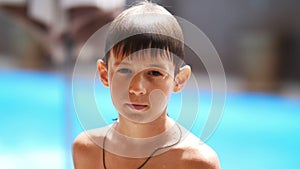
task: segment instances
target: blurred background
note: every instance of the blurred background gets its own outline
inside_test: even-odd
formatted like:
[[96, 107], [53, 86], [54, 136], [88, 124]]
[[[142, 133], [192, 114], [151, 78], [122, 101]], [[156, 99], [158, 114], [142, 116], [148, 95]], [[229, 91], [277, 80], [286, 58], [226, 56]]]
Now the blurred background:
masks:
[[[185, 19], [198, 27], [210, 40], [216, 49], [223, 64], [227, 80], [227, 97], [222, 118], [216, 131], [210, 138], [207, 143], [213, 147], [220, 157], [222, 168], [226, 169], [251, 168], [263, 169], [270, 168], [300, 168], [299, 156], [300, 146], [300, 1], [294, 0], [254, 0], [250, 1], [230, 0], [221, 1], [203, 0], [157, 0], [156, 2], [164, 6], [173, 14]], [[0, 152], [0, 168], [8, 169], [23, 168], [57, 168], [66, 169], [73, 168], [71, 154], [71, 144], [73, 140], [82, 130], [74, 110], [71, 88], [72, 73], [77, 58], [83, 45], [93, 33], [117, 16], [120, 12], [136, 2], [131, 0], [47, 0], [43, 1], [33, 0], [0, 0]], [[190, 49], [186, 49], [186, 55], [191, 56], [185, 61], [191, 65], [194, 73], [205, 79], [207, 74], [203, 64]], [[80, 59], [88, 67], [96, 70], [96, 61], [100, 56], [94, 53]], [[208, 92], [210, 85], [207, 81], [201, 80], [200, 87], [204, 93]], [[99, 46], [94, 48], [103, 47], [103, 42], [99, 42]]]

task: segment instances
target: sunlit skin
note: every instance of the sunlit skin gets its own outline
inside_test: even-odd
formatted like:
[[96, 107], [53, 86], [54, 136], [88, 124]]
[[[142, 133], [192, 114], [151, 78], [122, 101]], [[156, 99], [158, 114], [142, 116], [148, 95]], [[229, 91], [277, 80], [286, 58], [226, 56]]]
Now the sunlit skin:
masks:
[[[172, 120], [168, 117], [166, 112], [169, 98], [172, 93], [181, 91], [187, 82], [191, 72], [189, 65], [181, 68], [175, 76], [175, 67], [172, 61], [168, 58], [159, 56], [155, 57], [146, 56], [142, 58], [136, 58], [119, 60], [112, 56], [110, 57], [107, 65], [101, 60], [98, 61], [98, 71], [103, 85], [110, 88], [113, 103], [119, 114], [119, 119], [116, 125], [112, 126], [115, 130], [124, 135], [129, 137], [144, 138], [155, 136], [164, 132], [169, 129], [174, 125]], [[192, 169], [216, 169], [220, 168], [217, 156], [213, 150], [208, 146], [200, 141], [196, 136], [190, 134], [178, 144], [172, 147], [168, 151], [153, 157], [143, 168], [148, 169], [158, 168], [179, 169], [183, 169], [187, 168]], [[89, 133], [89, 137], [85, 134], [79, 135], [76, 139], [73, 146], [73, 152], [74, 164], [76, 169], [103, 169], [102, 156], [102, 149], [100, 145], [103, 141], [104, 134], [96, 130]], [[107, 168], [112, 169], [133, 169], [138, 167], [144, 162], [146, 158], [133, 158], [121, 156], [106, 151], [105, 159]]]
[[[131, 137], [150, 137], [159, 134], [169, 128], [172, 124], [166, 114], [167, 104], [169, 98], [172, 92], [179, 92], [189, 77], [190, 70], [189, 66], [182, 70], [177, 76], [177, 80], [174, 79], [174, 75], [175, 67], [173, 62], [169, 59], [165, 57], [157, 57], [145, 56], [147, 57], [130, 59], [126, 58], [123, 60], [118, 60], [114, 57], [111, 57], [107, 66], [101, 61], [98, 62], [98, 67], [101, 79], [104, 85], [110, 88], [112, 100], [119, 113], [119, 122], [118, 129], [121, 133]], [[186, 79], [179, 82], [179, 80], [184, 78]]]
[[173, 90], [175, 84], [174, 81], [174, 65], [166, 58], [161, 58], [160, 62], [157, 62], [157, 58], [148, 57], [145, 59], [135, 59], [133, 60], [125, 59], [121, 62], [112, 58], [109, 65], [109, 70], [110, 88], [112, 100], [116, 108], [121, 116], [127, 118], [127, 120], [137, 123], [148, 123], [155, 120], [160, 116], [166, 114], [167, 102]]

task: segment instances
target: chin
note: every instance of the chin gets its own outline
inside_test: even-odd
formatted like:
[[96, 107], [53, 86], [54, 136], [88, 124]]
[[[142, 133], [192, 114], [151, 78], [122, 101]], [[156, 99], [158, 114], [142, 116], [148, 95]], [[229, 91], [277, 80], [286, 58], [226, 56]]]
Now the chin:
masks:
[[137, 123], [149, 123], [155, 120], [161, 116], [161, 113], [154, 113], [148, 110], [149, 111], [134, 111], [128, 110], [126, 111], [121, 111], [124, 113], [120, 113], [123, 117], [130, 121]]

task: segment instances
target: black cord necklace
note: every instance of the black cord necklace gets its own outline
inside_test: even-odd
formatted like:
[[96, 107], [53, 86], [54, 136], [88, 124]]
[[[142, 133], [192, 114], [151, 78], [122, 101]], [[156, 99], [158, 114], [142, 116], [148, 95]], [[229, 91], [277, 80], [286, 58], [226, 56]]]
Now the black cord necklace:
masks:
[[[171, 147], [179, 143], [182, 137], [182, 132], [180, 128], [177, 123], [175, 123], [178, 129], [179, 129], [180, 135], [178, 139], [175, 143], [168, 145], [159, 147], [154, 150], [150, 155], [137, 169], [141, 169], [154, 155], [157, 151], [167, 148]], [[103, 159], [102, 157], [104, 169], [107, 169], [105, 161], [105, 146], [107, 135], [110, 132], [111, 128], [109, 128], [109, 129], [106, 133], [103, 139], [103, 143], [102, 148], [103, 148], [102, 153]]]

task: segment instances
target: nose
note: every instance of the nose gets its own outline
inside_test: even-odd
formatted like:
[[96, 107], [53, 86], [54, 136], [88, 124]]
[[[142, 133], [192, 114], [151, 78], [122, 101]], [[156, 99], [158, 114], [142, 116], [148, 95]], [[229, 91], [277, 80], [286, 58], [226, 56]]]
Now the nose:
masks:
[[130, 83], [129, 89], [129, 93], [131, 94], [138, 95], [142, 95], [146, 94], [145, 81], [145, 77], [143, 77], [142, 73], [138, 73], [140, 74], [135, 75], [132, 79]]

